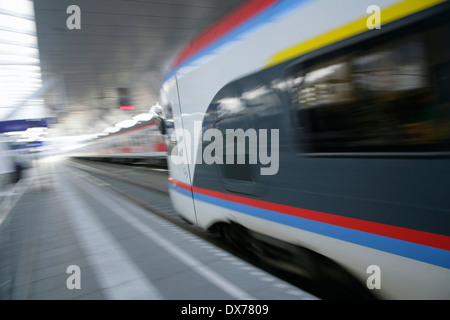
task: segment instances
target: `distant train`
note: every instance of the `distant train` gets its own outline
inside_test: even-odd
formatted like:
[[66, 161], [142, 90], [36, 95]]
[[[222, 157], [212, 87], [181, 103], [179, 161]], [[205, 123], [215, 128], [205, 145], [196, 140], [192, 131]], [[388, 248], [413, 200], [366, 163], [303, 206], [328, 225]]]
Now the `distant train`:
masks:
[[[313, 274], [320, 269], [341, 276], [337, 265], [376, 297], [384, 299], [450, 299], [450, 19], [449, 2], [444, 0], [352, 0], [340, 1], [318, 0], [251, 0], [193, 40], [177, 59], [162, 86], [160, 100], [174, 126], [164, 131], [167, 138], [170, 194], [174, 206], [183, 217], [204, 229], [217, 230], [238, 245], [275, 261], [278, 255], [292, 256], [307, 273]], [[347, 279], [340, 282], [344, 291]]]
[[72, 153], [73, 157], [84, 159], [102, 161], [121, 163], [144, 163], [152, 165], [167, 165], [166, 159], [167, 155], [164, 136], [160, 132], [160, 123], [156, 117], [148, 121], [142, 122], [130, 128], [119, 130], [121, 131], [91, 141], [83, 147]]

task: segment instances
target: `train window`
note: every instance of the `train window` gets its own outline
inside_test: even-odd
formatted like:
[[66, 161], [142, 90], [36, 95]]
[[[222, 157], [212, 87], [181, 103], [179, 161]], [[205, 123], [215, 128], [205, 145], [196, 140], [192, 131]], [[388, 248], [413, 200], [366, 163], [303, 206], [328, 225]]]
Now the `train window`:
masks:
[[302, 150], [310, 153], [401, 152], [449, 151], [450, 125], [450, 100], [447, 88], [450, 74], [450, 60], [449, 45], [435, 40], [448, 38], [450, 28], [448, 24], [425, 31], [418, 35], [400, 38], [372, 47], [366, 45], [364, 50], [359, 47], [331, 60], [322, 59], [318, 62], [307, 62], [303, 64], [304, 71], [297, 76], [302, 79], [291, 88], [292, 101], [296, 115], [296, 122], [300, 130], [299, 137]]
[[355, 84], [362, 98], [372, 98], [376, 96], [387, 99], [395, 99], [396, 95], [406, 93], [410, 90], [419, 90], [429, 88], [429, 80], [425, 62], [424, 49], [424, 44], [419, 41], [411, 41], [394, 46], [387, 50], [376, 50], [372, 53], [360, 56], [354, 59], [353, 65], [354, 65], [353, 75]]
[[[250, 144], [252, 143], [251, 138], [246, 138], [242, 141], [233, 135], [236, 129], [245, 131], [251, 124], [251, 118], [249, 112], [242, 112], [247, 107], [240, 105], [242, 101], [238, 103], [234, 102], [227, 106], [227, 111], [222, 110], [222, 112], [220, 112], [218, 107], [217, 113], [218, 117], [222, 116], [221, 120], [217, 121], [214, 125], [215, 128], [221, 130], [224, 142], [223, 147], [223, 158], [222, 173], [225, 179], [244, 181], [253, 181], [252, 172], [254, 171], [253, 166], [249, 161]], [[238, 148], [238, 143], [244, 143], [245, 145], [243, 151]], [[230, 163], [230, 149], [233, 153], [233, 161]], [[244, 162], [240, 163], [237, 159], [244, 156]], [[227, 141], [233, 141], [233, 146], [227, 146]], [[225, 116], [223, 112], [227, 112], [227, 116]], [[232, 104], [232, 109], [228, 107]]]
[[332, 64], [312, 70], [306, 74], [303, 80], [303, 87], [297, 93], [298, 97], [299, 106], [306, 108], [310, 107], [321, 106], [329, 104], [338, 104], [350, 101], [351, 99], [351, 86], [350, 79], [349, 64], [345, 62]]
[[255, 160], [257, 156], [258, 137], [255, 130], [262, 123], [266, 124], [262, 119], [269, 118], [274, 113], [273, 106], [278, 107], [278, 113], [281, 104], [277, 96], [270, 87], [255, 77], [247, 77], [231, 83], [220, 90], [211, 103], [203, 122], [204, 129], [213, 128], [220, 130], [224, 141], [222, 154], [223, 160], [222, 164], [217, 167], [218, 172], [223, 178], [224, 188], [232, 192], [243, 194], [257, 194], [257, 185], [255, 181], [258, 174], [260, 165]]

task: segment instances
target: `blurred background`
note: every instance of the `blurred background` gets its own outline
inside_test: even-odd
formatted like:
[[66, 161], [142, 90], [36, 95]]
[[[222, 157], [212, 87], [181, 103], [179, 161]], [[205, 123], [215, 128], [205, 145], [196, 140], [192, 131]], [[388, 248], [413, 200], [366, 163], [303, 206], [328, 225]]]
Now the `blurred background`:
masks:
[[0, 0], [0, 121], [1, 139], [17, 149], [59, 151], [63, 148], [71, 148], [70, 144], [117, 131], [118, 127], [131, 126], [141, 119], [146, 119], [153, 106], [158, 105], [158, 92], [170, 65], [181, 50], [194, 36], [244, 1], [242, 0], [219, 1], [212, 0], [178, 1], [122, 1], [116, 0], [76, 1], [76, 10], [71, 10], [73, 1], [47, 0]]

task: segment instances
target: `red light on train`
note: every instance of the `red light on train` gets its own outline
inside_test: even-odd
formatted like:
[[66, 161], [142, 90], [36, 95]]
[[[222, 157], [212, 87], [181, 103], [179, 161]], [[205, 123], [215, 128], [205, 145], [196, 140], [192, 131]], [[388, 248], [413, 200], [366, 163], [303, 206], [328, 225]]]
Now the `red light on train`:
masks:
[[120, 109], [123, 110], [134, 110], [134, 106], [120, 106]]

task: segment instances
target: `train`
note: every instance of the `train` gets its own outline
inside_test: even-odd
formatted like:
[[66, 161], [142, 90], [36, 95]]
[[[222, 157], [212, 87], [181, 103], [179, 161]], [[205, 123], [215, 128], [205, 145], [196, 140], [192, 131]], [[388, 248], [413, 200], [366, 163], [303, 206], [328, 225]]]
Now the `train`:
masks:
[[172, 126], [163, 126], [161, 132], [166, 138], [170, 196], [174, 207], [186, 220], [205, 230], [216, 231], [236, 245], [276, 264], [284, 256], [298, 264], [300, 272], [311, 275], [326, 274], [344, 293], [354, 281], [376, 299], [450, 299], [450, 152], [450, 40], [449, 0], [380, 0], [375, 2], [364, 0], [249, 0], [193, 39], [174, 61], [161, 86], [159, 99], [164, 111], [163, 120]]
[[131, 127], [123, 128], [118, 131], [90, 141], [83, 146], [71, 152], [71, 158], [108, 162], [112, 162], [126, 164], [135, 164], [137, 163], [156, 166], [167, 166], [167, 155], [165, 138], [161, 133], [161, 122], [158, 117], [153, 117], [149, 120], [141, 121]]

